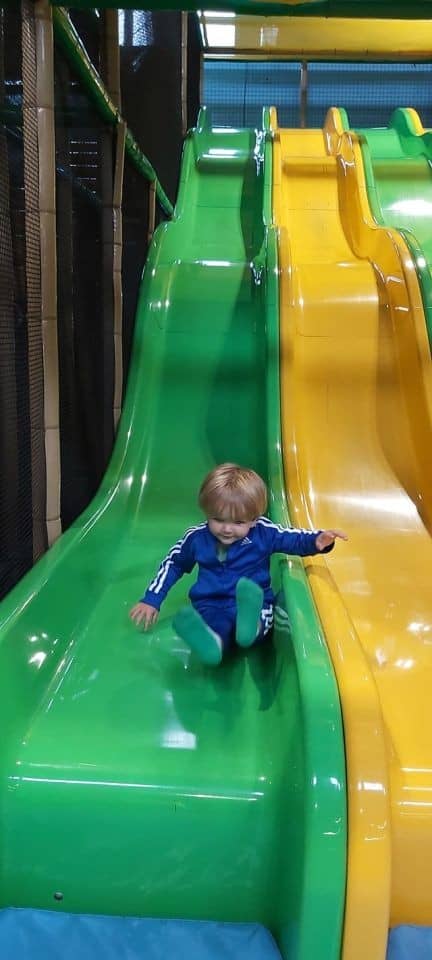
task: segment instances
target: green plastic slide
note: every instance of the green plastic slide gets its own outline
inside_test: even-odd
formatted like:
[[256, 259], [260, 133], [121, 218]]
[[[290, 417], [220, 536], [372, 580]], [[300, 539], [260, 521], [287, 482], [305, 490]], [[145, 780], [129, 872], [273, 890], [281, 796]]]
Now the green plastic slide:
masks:
[[257, 469], [269, 481], [273, 519], [287, 523], [280, 458], [278, 355], [278, 301], [276, 239], [270, 224], [271, 186], [271, 147], [263, 133], [210, 129], [202, 110], [197, 128], [186, 140], [175, 220], [158, 227], [143, 276], [127, 397], [112, 461], [95, 501], [0, 606], [1, 813], [1, 904], [79, 912], [262, 923], [274, 933], [284, 960], [338, 960], [344, 900], [346, 822], [343, 741], [338, 694], [324, 642], [299, 561], [275, 560], [275, 585], [281, 589], [273, 644], [231, 656], [218, 669], [204, 668], [172, 631], [171, 615], [185, 602], [192, 578], [187, 576], [171, 591], [155, 628], [144, 634], [127, 617], [171, 544], [191, 525], [202, 520], [195, 501], [201, 479], [214, 464], [230, 459]]

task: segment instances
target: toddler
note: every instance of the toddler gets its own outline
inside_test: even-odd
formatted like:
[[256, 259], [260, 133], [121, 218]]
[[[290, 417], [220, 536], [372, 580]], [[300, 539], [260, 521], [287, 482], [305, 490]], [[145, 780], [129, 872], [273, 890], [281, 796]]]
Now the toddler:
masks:
[[130, 617], [137, 624], [144, 623], [145, 630], [156, 622], [162, 602], [170, 589], [183, 574], [190, 572], [198, 564], [198, 577], [189, 594], [191, 605], [183, 608], [174, 616], [173, 625], [177, 633], [198, 655], [202, 662], [211, 665], [220, 664], [224, 651], [235, 641], [241, 647], [248, 647], [265, 637], [273, 625], [273, 596], [270, 580], [270, 558], [273, 553], [307, 556], [330, 551], [336, 538], [348, 539], [341, 530], [303, 530], [281, 527], [263, 515], [267, 505], [267, 491], [265, 483], [255, 471], [228, 462], [216, 467], [205, 477], [199, 492], [199, 504], [208, 520], [188, 529], [166, 556], [140, 602], [131, 608]]

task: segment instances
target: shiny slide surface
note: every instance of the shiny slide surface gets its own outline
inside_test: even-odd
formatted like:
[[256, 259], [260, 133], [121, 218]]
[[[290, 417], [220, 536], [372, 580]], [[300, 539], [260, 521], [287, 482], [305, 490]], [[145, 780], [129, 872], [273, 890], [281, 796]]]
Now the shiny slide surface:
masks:
[[217, 461], [234, 460], [254, 467], [269, 479], [272, 517], [287, 523], [280, 456], [278, 309], [275, 232], [262, 219], [270, 216], [271, 147], [257, 131], [210, 130], [203, 110], [197, 129], [187, 137], [175, 220], [157, 229], [142, 282], [128, 392], [113, 459], [94, 503], [2, 604], [0, 625], [1, 793], [1, 904], [138, 916], [263, 922], [275, 934], [284, 960], [339, 959], [345, 877], [345, 801], [342, 727], [336, 682], [300, 563], [275, 560], [275, 585], [281, 588], [274, 645], [231, 656], [219, 669], [203, 668], [172, 632], [171, 616], [186, 597], [192, 578], [185, 578], [172, 591], [152, 632], [139, 632], [128, 620], [128, 609], [141, 595], [162, 557], [189, 525], [202, 520], [195, 501], [202, 477]]
[[[365, 169], [369, 199], [374, 217], [378, 222], [394, 227], [403, 234], [410, 249], [418, 273], [423, 299], [430, 344], [432, 340], [432, 132], [423, 128], [419, 115], [413, 108], [399, 108], [394, 111], [388, 128], [372, 128], [356, 131], [361, 139], [363, 161]], [[344, 128], [349, 129], [349, 120], [345, 111], [340, 111]]]
[[308, 576], [338, 678], [345, 734], [348, 794], [348, 871], [343, 960], [385, 960], [388, 926], [403, 922], [430, 922], [429, 878], [432, 870], [432, 782], [430, 677], [432, 668], [430, 571], [432, 567], [432, 494], [430, 489], [432, 438], [432, 387], [430, 354], [421, 296], [414, 265], [404, 241], [394, 230], [376, 225], [370, 211], [359, 143], [354, 134], [343, 132], [338, 111], [328, 113], [324, 130], [278, 130], [274, 116], [274, 210], [280, 232], [281, 306], [281, 381], [283, 455], [290, 513], [295, 523], [342, 527], [350, 535], [348, 544], [338, 544], [330, 561], [314, 558], [306, 562]]

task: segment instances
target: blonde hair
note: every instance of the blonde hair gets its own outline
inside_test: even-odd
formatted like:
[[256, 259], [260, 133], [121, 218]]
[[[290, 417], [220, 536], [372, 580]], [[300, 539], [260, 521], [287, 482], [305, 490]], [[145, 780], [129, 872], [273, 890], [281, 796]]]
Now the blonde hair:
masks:
[[199, 504], [207, 517], [226, 517], [231, 520], [248, 522], [253, 520], [265, 512], [267, 504], [267, 488], [261, 477], [252, 469], [244, 468], [232, 463], [224, 463], [211, 470], [204, 479], [199, 492]]

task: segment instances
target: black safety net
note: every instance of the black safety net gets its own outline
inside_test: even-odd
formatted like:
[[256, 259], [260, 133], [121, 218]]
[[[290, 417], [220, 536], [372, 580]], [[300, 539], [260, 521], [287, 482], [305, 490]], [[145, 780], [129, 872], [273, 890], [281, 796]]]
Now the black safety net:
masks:
[[[177, 192], [183, 141], [181, 87], [181, 52], [182, 30], [181, 13], [134, 10], [119, 10], [119, 30], [121, 73], [122, 113], [141, 149], [151, 162], [162, 185], [171, 202], [175, 203]], [[145, 181], [136, 171], [131, 162], [125, 159], [123, 205], [123, 354], [124, 386], [127, 379], [140, 280], [147, 253], [148, 241], [148, 187]], [[199, 106], [200, 56], [201, 42], [196, 14], [188, 14], [186, 126], [195, 125]], [[156, 224], [165, 217], [157, 207]]]
[[90, 501], [102, 479], [113, 446], [113, 407], [114, 375], [112, 249], [113, 147], [113, 129], [104, 125], [60, 50], [55, 48], [55, 102], [57, 193], [57, 249], [61, 472], [61, 513], [63, 529], [67, 528]]
[[[0, 9], [0, 251], [2, 268], [0, 279], [0, 597], [16, 583], [47, 547], [44, 382], [42, 338], [38, 132], [34, 11], [31, 0]], [[103, 122], [61, 48], [55, 43], [55, 117], [58, 328], [61, 520], [65, 530], [91, 501], [103, 477], [113, 446], [114, 351], [113, 320], [113, 200], [115, 129]], [[152, 164], [167, 196], [174, 204], [177, 193], [184, 125], [194, 126], [199, 108], [200, 38], [196, 14], [187, 14], [188, 29], [186, 102], [182, 104], [181, 12], [119, 11], [122, 113], [138, 144]], [[124, 167], [122, 287], [123, 291], [123, 383], [127, 378], [139, 287], [149, 243], [149, 185], [126, 154]], [[107, 79], [106, 12], [70, 10], [71, 19], [103, 81]], [[166, 216], [156, 203], [156, 226]], [[22, 23], [26, 18], [24, 49], [21, 42]], [[23, 73], [27, 98], [23, 109]]]
[[126, 156], [124, 168], [123, 197], [122, 211], [123, 221], [122, 278], [123, 312], [122, 333], [123, 363], [123, 390], [125, 389], [131, 354], [133, 334], [140, 282], [148, 247], [148, 229], [149, 191], [147, 182], [138, 172], [130, 160]]
[[103, 72], [104, 56], [103, 55], [103, 35], [104, 13], [95, 9], [87, 11], [78, 10], [71, 8], [68, 12], [72, 23], [76, 30], [93, 64], [101, 75]]
[[[44, 518], [45, 492], [45, 469], [43, 419], [43, 372], [40, 319], [39, 222], [36, 208], [38, 171], [37, 137], [30, 135], [27, 144], [26, 170], [32, 181], [25, 186], [23, 119], [23, 68], [21, 34], [21, 10], [10, 7], [0, 11], [0, 263], [0, 597], [5, 595], [25, 573], [46, 546]], [[34, 71], [34, 63], [26, 62], [27, 79]], [[32, 99], [28, 84], [26, 93]]]
[[195, 126], [200, 105], [201, 58], [201, 37], [198, 18], [195, 13], [189, 13], [188, 18], [188, 47], [187, 70], [187, 125], [189, 128]]
[[182, 141], [181, 86], [181, 13], [132, 10], [119, 10], [119, 29], [121, 68], [122, 113], [140, 146], [154, 167], [172, 203], [176, 196]]

